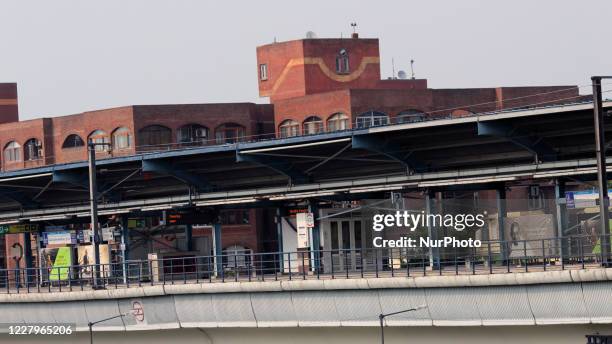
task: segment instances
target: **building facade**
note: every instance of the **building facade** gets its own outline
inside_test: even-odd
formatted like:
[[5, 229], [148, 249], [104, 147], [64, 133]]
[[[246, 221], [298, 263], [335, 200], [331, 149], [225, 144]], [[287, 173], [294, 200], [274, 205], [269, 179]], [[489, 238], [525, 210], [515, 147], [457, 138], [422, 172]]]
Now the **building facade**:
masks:
[[427, 80], [406, 78], [405, 72], [398, 78], [381, 79], [379, 45], [378, 39], [361, 39], [356, 33], [349, 39], [305, 39], [269, 44], [257, 48], [260, 96], [269, 97], [274, 107], [276, 134], [281, 137], [314, 134], [321, 132], [419, 121], [443, 117], [465, 116], [471, 114], [576, 101], [580, 98], [577, 86], [512, 87], [458, 89], [432, 89], [427, 87]]
[[[316, 134], [322, 132], [429, 120], [503, 110], [581, 101], [577, 86], [506, 87], [467, 89], [430, 89], [426, 79], [400, 78], [381, 79], [379, 39], [360, 39], [356, 33], [349, 39], [303, 39], [265, 45], [257, 48], [257, 59], [260, 96], [269, 98], [271, 104], [236, 103], [163, 105], [136, 105], [92, 111], [57, 117], [19, 121], [16, 84], [0, 84], [0, 165], [2, 172], [46, 165], [87, 160], [87, 142], [108, 143], [109, 147], [96, 147], [98, 159], [148, 152], [206, 145], [228, 144], [265, 138]], [[270, 242], [275, 225], [268, 209], [229, 210], [223, 214], [223, 241], [225, 249], [249, 249], [256, 252], [275, 249]], [[6, 236], [5, 248], [8, 252], [15, 242], [23, 242], [23, 238], [16, 234]], [[210, 229], [203, 229], [193, 235], [210, 236]], [[173, 246], [171, 238], [165, 238], [168, 247]]]

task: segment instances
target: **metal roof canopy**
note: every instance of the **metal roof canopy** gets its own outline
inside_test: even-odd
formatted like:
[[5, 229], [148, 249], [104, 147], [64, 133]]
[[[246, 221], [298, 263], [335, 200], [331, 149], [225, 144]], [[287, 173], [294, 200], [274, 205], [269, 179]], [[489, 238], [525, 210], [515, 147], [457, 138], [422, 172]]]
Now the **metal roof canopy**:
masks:
[[[106, 159], [97, 161], [99, 190], [104, 195], [99, 209], [122, 210], [150, 205], [163, 206], [192, 200], [203, 207], [230, 202], [237, 204], [254, 202], [262, 198], [280, 200], [322, 194], [360, 192], [358, 188], [383, 189], [442, 187], [448, 185], [510, 181], [519, 178], [545, 178], [594, 174], [594, 150], [592, 104], [587, 103], [404, 124], [281, 139], [214, 146], [208, 146]], [[87, 211], [87, 188], [83, 186], [82, 177], [87, 168], [86, 161], [0, 173], [0, 220], [31, 217], [50, 214]], [[612, 122], [605, 129], [612, 132]], [[612, 107], [609, 101], [604, 107]]]

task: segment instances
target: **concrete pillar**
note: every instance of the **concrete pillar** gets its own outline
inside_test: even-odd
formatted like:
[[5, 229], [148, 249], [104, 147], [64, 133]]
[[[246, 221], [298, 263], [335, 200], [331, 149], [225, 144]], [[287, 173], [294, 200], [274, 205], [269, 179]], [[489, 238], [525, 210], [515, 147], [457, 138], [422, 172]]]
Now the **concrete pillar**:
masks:
[[214, 275], [217, 276], [222, 271], [223, 267], [222, 251], [221, 228], [221, 223], [217, 223], [213, 224], [213, 232], [212, 230], [213, 238], [213, 250], [214, 256], [213, 260], [214, 266]]
[[[431, 190], [426, 191], [425, 204], [425, 211], [426, 215], [432, 214], [436, 214], [436, 193]], [[439, 248], [435, 247], [429, 247], [429, 257], [430, 267], [433, 269], [439, 268], [440, 258], [440, 253]], [[428, 235], [431, 241], [438, 239], [438, 234], [439, 228], [434, 227], [432, 221], [428, 221], [427, 224]]]
[[498, 214], [497, 216], [498, 228], [498, 238], [501, 244], [500, 251], [501, 251], [502, 259], [505, 261], [508, 257], [507, 246], [505, 234], [505, 219], [507, 215], [506, 200], [506, 193], [505, 184], [501, 184], [503, 185], [498, 186], [496, 190], [497, 200], [496, 198]]
[[556, 236], [559, 240], [561, 253], [560, 254], [563, 260], [567, 255], [567, 247], [568, 243], [564, 240], [565, 234], [564, 232], [568, 227], [567, 207], [566, 200], [566, 189], [565, 180], [561, 179], [556, 179], [555, 182], [556, 216], [557, 222], [557, 229]]

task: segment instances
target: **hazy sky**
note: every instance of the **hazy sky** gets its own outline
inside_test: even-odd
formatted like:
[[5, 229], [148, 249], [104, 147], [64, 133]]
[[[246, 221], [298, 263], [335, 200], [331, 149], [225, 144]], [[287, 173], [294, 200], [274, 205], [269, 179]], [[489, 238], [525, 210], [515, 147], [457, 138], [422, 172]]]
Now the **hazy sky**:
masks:
[[351, 33], [350, 22], [357, 21], [360, 37], [380, 37], [383, 77], [391, 75], [391, 58], [395, 59], [396, 69], [409, 69], [409, 60], [414, 57], [416, 77], [429, 79], [429, 86], [434, 88], [561, 84], [588, 84], [592, 74], [612, 74], [612, 46], [610, 42], [612, 1], [537, 0], [357, 1], [272, 1], [106, 0], [102, 1], [64, 0], [0, 0], [0, 82], [18, 82], [21, 119], [69, 114], [95, 109], [134, 104], [225, 102], [268, 102], [258, 97], [255, 47], [268, 42], [302, 38], [309, 29], [321, 37], [346, 37]]

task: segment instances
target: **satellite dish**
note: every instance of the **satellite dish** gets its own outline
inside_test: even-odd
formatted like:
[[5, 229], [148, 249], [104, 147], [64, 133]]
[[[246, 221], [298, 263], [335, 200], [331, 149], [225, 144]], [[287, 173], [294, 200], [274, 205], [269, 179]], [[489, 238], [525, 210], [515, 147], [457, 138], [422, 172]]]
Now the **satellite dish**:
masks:
[[306, 34], [306, 38], [309, 39], [313, 39], [317, 38], [317, 37], [316, 33], [312, 31], [308, 31]]
[[407, 73], [405, 71], [401, 70], [398, 73], [398, 78], [403, 80], [407, 79]]

